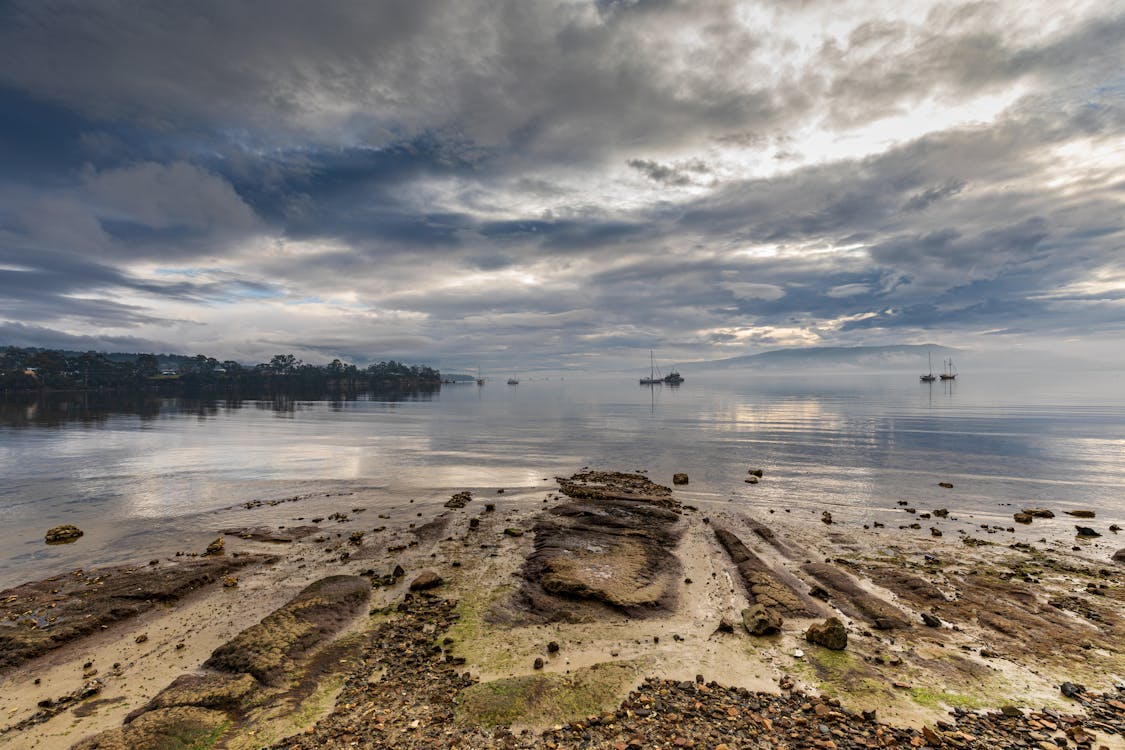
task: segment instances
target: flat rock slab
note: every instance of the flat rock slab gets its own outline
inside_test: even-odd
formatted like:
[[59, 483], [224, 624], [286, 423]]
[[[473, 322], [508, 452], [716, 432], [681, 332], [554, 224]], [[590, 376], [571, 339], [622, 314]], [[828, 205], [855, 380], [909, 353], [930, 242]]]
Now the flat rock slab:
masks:
[[879, 629], [905, 629], [910, 627], [910, 622], [901, 611], [889, 603], [862, 588], [852, 577], [837, 567], [827, 563], [810, 563], [803, 566], [804, 571], [831, 592], [834, 602], [839, 609], [849, 616], [864, 619]]
[[340, 630], [364, 609], [370, 597], [371, 585], [367, 579], [357, 576], [338, 575], [325, 578], [309, 585], [286, 604], [214, 651], [203, 666], [221, 672], [250, 674], [264, 684], [275, 685], [283, 678], [285, 664], [301, 656], [325, 639]]
[[732, 560], [750, 595], [752, 602], [787, 617], [812, 617], [825, 615], [825, 609], [814, 601], [804, 592], [798, 590], [784, 580], [782, 576], [748, 548], [746, 544], [733, 533], [723, 527], [715, 526], [714, 531], [717, 539]]
[[17, 666], [83, 636], [148, 611], [158, 604], [174, 602], [194, 590], [217, 581], [223, 576], [248, 566], [274, 562], [276, 558], [262, 554], [203, 558], [148, 566], [120, 566], [80, 570], [0, 591], [0, 621], [9, 627], [0, 628], [0, 669]]
[[535, 544], [521, 572], [524, 583], [506, 613], [496, 612], [497, 618], [520, 621], [585, 620], [598, 617], [606, 608], [636, 616], [666, 611], [674, 605], [681, 563], [673, 552], [683, 531], [678, 504], [672, 497], [670, 489], [654, 483], [641, 475], [610, 472], [584, 472], [559, 481], [560, 490], [574, 500], [555, 506], [540, 516], [534, 526]]

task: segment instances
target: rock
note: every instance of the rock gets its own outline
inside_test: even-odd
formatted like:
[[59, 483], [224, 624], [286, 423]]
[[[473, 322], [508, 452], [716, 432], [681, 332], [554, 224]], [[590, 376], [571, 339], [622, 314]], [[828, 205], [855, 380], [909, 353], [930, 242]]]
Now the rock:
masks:
[[464, 508], [472, 499], [471, 492], [466, 490], [453, 494], [445, 504], [445, 507], [457, 509]]
[[949, 489], [953, 488], [953, 484], [949, 482], [940, 482], [939, 481], [938, 486], [944, 488]]
[[782, 617], [776, 611], [761, 604], [756, 604], [742, 611], [742, 618], [743, 624], [748, 633], [755, 636], [762, 636], [776, 633], [780, 631], [782, 624]]
[[1024, 509], [1022, 512], [1036, 518], [1043, 518], [1047, 519], [1054, 518], [1055, 514], [1051, 510], [1042, 508], [1033, 508], [1029, 509]]
[[338, 575], [325, 578], [310, 584], [284, 605], [216, 649], [202, 665], [206, 668], [229, 674], [247, 673], [266, 685], [277, 686], [283, 682], [289, 669], [313, 649], [352, 622], [368, 602], [371, 590], [370, 582], [363, 577]]
[[1018, 523], [1027, 524], [1031, 524], [1033, 520], [1033, 516], [1026, 512], [1018, 512], [1013, 515], [1014, 520]]
[[422, 591], [431, 589], [441, 585], [444, 581], [436, 572], [429, 570], [424, 570], [418, 574], [410, 584], [408, 588], [412, 591]]
[[225, 541], [223, 536], [219, 536], [205, 548], [204, 556], [219, 556], [224, 554], [225, 550]]
[[237, 587], [238, 583], [238, 576], [225, 576], [222, 581], [224, 588], [233, 588]]
[[48, 544], [59, 544], [72, 543], [85, 533], [76, 526], [68, 524], [64, 524], [53, 527], [46, 532], [44, 541]]
[[511, 527], [504, 529], [503, 533], [508, 536], [513, 537], [521, 537], [524, 535], [524, 531], [522, 529]]
[[1116, 533], [1120, 531], [1122, 527], [1117, 524], [1112, 524], [1109, 528], [1110, 532]]
[[746, 484], [758, 484], [760, 479], [756, 476], [751, 475], [744, 480]]
[[397, 579], [405, 576], [406, 572], [400, 564], [396, 564], [392, 572], [392, 578]]
[[1009, 705], [1004, 705], [999, 709], [1003, 715], [1014, 718], [1020, 718], [1024, 716], [1022, 710], [1015, 706]]
[[480, 522], [480, 518], [471, 518], [468, 525], [469, 529], [478, 529]]
[[936, 628], [941, 626], [941, 620], [937, 617], [929, 613], [922, 613], [921, 617], [924, 624], [929, 627]]
[[844, 650], [847, 645], [847, 633], [844, 625], [837, 617], [829, 617], [823, 623], [811, 625], [805, 633], [805, 639], [809, 642], [834, 650]]
[[748, 474], [757, 478], [762, 478], [764, 473], [762, 469], [759, 468], [755, 469], [749, 469]]
[[1083, 538], [1094, 538], [1099, 537], [1102, 535], [1089, 527], [1080, 526], [1076, 525], [1075, 527], [1077, 531], [1076, 536]]
[[148, 638], [148, 634], [141, 634], [135, 637], [135, 643], [140, 644], [147, 642]]
[[550, 641], [547, 645], [547, 652], [553, 654], [558, 652], [560, 648], [559, 644], [555, 641]]
[[1069, 682], [1065, 682], [1060, 685], [1060, 690], [1065, 697], [1072, 698], [1081, 693], [1085, 693], [1086, 689], [1083, 685]]
[[1111, 559], [1115, 562], [1121, 563], [1125, 563], [1125, 547], [1116, 551]]
[[821, 517], [822, 522], [829, 525], [833, 524], [832, 514], [828, 511], [823, 511]]
[[673, 477], [673, 485], [687, 485], [689, 482], [689, 476], [685, 473], [676, 473]]
[[533, 668], [538, 671], [544, 667], [544, 660], [540, 657], [536, 657], [533, 663]]
[[1097, 517], [1095, 511], [1082, 509], [1074, 510], [1066, 511], [1067, 514], [1073, 517], [1088, 519]]
[[944, 508], [936, 509], [932, 511], [933, 516], [940, 518], [946, 518], [949, 514], [949, 510]]
[[930, 527], [931, 537], [943, 537], [943, 532], [939, 529], [935, 527]]

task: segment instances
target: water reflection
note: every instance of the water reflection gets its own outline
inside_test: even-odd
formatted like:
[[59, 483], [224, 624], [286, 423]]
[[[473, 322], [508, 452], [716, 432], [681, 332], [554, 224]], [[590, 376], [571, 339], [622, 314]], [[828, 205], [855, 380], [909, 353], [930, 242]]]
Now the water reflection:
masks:
[[88, 392], [62, 392], [31, 394], [0, 394], [0, 427], [15, 429], [38, 427], [62, 427], [70, 424], [89, 427], [102, 426], [110, 419], [135, 417], [142, 422], [149, 422], [172, 415], [192, 416], [205, 420], [248, 407], [272, 412], [279, 416], [291, 416], [300, 410], [324, 403], [337, 413], [357, 403], [372, 401], [389, 403], [432, 400], [439, 391], [432, 389], [339, 392], [326, 394], [293, 394], [283, 393], [261, 394], [256, 397], [233, 395], [202, 397], [163, 397], [140, 393]]

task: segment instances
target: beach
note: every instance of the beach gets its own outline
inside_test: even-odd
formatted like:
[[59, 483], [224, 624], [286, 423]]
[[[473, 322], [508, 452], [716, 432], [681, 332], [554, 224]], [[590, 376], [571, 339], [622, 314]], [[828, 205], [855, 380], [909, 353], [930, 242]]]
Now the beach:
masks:
[[[110, 607], [104, 623], [2, 669], [0, 746], [39, 748], [157, 746], [163, 731], [224, 747], [563, 747], [764, 746], [820, 747], [999, 744], [1007, 720], [1011, 741], [1121, 747], [1125, 669], [1122, 564], [1113, 560], [1117, 539], [1098, 519], [1038, 516], [1030, 523], [980, 524], [960, 513], [952, 487], [946, 508], [888, 507], [881, 523], [741, 501], [694, 498], [690, 485], [637, 473], [576, 471], [571, 477], [544, 477], [541, 486], [468, 488], [462, 493], [397, 499], [340, 493], [311, 494], [217, 510], [184, 546], [107, 570], [59, 571], [52, 583], [3, 591], [5, 628], [62, 629], [67, 601], [93, 598], [120, 580], [146, 592], [143, 608]], [[808, 641], [807, 632], [833, 616], [843, 625], [847, 644], [840, 650]], [[269, 654], [270, 668], [216, 658], [225, 646], [232, 653]], [[341, 598], [306, 591], [329, 578]], [[1102, 537], [1077, 539], [1076, 525], [1099, 528]]]

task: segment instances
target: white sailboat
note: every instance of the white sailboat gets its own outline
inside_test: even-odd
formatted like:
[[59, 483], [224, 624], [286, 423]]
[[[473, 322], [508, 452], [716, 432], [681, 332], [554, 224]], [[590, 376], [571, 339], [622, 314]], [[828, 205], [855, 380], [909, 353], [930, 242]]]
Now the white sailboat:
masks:
[[920, 376], [920, 380], [923, 382], [933, 382], [937, 379], [932, 370], [932, 354], [928, 353], [929, 372]]

